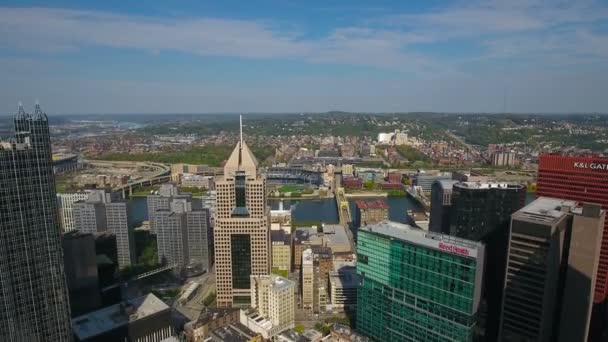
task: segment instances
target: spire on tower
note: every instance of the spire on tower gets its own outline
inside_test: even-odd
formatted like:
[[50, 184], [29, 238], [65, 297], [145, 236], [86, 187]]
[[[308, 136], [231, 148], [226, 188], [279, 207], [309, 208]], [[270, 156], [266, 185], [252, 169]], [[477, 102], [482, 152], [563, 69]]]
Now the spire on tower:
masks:
[[239, 115], [239, 119], [240, 135], [240, 146], [242, 149], [243, 141], [243, 136], [242, 119], [242, 115]]
[[33, 118], [38, 119], [46, 119], [46, 116], [42, 111], [39, 103], [37, 99], [36, 101], [35, 108], [33, 116]]
[[23, 107], [23, 105], [21, 101], [19, 101], [18, 106], [18, 111], [15, 117], [18, 118], [26, 118], [28, 116]]

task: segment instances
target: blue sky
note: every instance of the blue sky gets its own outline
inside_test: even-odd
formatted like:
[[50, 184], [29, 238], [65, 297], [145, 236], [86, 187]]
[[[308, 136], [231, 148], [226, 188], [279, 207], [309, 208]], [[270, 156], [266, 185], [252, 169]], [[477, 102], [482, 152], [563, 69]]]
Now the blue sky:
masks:
[[505, 97], [507, 112], [608, 112], [608, 3], [600, 0], [390, 1], [265, 0], [257, 1], [124, 1], [3, 1], [0, 7], [0, 112], [12, 113], [20, 100], [30, 107], [37, 98], [48, 113], [157, 113], [349, 111], [404, 111], [503, 112]]

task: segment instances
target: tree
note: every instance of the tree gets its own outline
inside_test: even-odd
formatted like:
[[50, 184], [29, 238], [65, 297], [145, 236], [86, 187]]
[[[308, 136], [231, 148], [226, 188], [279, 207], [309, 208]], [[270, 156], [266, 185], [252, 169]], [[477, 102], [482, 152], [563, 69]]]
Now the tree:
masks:
[[367, 190], [374, 190], [376, 186], [376, 183], [373, 181], [368, 181], [364, 183], [364, 188]]
[[143, 251], [142, 254], [139, 259], [139, 263], [149, 266], [155, 265], [158, 264], [158, 258], [157, 247], [155, 243], [151, 243], [146, 246]]

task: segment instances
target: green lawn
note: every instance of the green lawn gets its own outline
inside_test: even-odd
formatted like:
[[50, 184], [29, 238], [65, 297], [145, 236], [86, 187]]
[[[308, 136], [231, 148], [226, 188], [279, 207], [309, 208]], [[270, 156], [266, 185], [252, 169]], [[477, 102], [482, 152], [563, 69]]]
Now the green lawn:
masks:
[[295, 192], [301, 192], [304, 190], [304, 186], [298, 185], [284, 185], [279, 188], [278, 191], [282, 193]]

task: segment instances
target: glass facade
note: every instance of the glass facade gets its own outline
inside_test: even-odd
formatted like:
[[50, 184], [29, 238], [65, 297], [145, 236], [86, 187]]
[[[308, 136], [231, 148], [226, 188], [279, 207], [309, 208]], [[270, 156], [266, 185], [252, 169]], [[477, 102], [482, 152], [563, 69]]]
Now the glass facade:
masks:
[[249, 213], [246, 204], [246, 175], [237, 173], [235, 177], [235, 207], [232, 213], [231, 217], [249, 217]]
[[520, 185], [508, 185], [504, 187], [484, 187], [468, 186], [467, 183], [458, 183], [453, 186], [452, 199], [450, 235], [466, 239], [477, 241], [484, 240], [492, 233], [499, 229], [506, 229], [510, 221], [511, 215], [516, 211], [524, 206], [525, 202], [526, 188]]
[[70, 324], [70, 311], [66, 288], [60, 232], [47, 117], [37, 104], [34, 114], [26, 114], [22, 107], [14, 120], [15, 138], [0, 145], [0, 341], [68, 341], [72, 340]]
[[357, 299], [357, 329], [377, 341], [472, 341], [476, 330], [475, 305], [477, 269], [477, 259], [458, 255], [361, 229], [358, 236], [357, 253], [357, 270], [362, 280]]
[[235, 289], [250, 289], [251, 261], [251, 239], [249, 234], [235, 234], [231, 236], [232, 278], [232, 287]]

